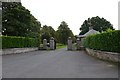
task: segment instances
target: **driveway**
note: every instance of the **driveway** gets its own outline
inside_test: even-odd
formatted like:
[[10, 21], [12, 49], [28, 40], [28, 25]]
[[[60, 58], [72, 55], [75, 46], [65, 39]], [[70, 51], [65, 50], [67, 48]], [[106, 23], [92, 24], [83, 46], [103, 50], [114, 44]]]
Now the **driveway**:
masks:
[[64, 49], [61, 49], [53, 51], [37, 51], [26, 53], [10, 55], [7, 55], [3, 56], [3, 64], [2, 62], [3, 70], [3, 78], [118, 78], [118, 68], [117, 66], [107, 62], [102, 61], [88, 55], [87, 55], [85, 51], [67, 51], [66, 48], [62, 48]]

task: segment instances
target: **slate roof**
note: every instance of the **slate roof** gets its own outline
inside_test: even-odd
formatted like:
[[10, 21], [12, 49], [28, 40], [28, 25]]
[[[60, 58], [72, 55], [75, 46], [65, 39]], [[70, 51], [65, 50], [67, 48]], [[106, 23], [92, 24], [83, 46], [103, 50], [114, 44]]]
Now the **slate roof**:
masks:
[[77, 37], [85, 37], [93, 34], [97, 34], [100, 33], [100, 32], [93, 29], [90, 30], [86, 33], [83, 35], [77, 35]]
[[93, 29], [92, 29], [90, 30], [82, 36], [84, 36], [84, 37], [94, 34], [101, 33]]

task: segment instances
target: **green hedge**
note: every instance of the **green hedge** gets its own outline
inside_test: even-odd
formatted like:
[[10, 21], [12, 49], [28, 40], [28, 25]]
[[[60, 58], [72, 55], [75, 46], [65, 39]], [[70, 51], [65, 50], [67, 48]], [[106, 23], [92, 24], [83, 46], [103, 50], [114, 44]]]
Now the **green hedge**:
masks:
[[84, 39], [83, 44], [85, 47], [97, 50], [107, 51], [114, 52], [119, 52], [120, 54], [120, 30], [118, 30], [116, 31], [108, 32], [94, 35], [89, 36]]
[[38, 39], [32, 38], [19, 37], [13, 36], [1, 36], [0, 38], [2, 38], [2, 48], [18, 48], [31, 47], [36, 47], [40, 44], [38, 44]]

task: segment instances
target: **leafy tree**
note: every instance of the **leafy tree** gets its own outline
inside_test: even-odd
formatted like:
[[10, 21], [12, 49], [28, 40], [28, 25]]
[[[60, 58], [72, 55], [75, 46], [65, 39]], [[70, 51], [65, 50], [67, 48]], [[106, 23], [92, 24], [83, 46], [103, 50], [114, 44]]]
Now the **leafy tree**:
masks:
[[41, 39], [42, 37], [42, 42], [43, 40], [43, 39], [47, 39], [48, 43], [51, 37], [53, 37], [55, 38], [55, 30], [50, 26], [44, 25], [42, 28], [41, 33], [42, 31], [41, 35], [42, 33]]
[[65, 21], [62, 21], [59, 27], [58, 26], [58, 30], [56, 32], [57, 42], [64, 44], [67, 44], [68, 37], [72, 37], [73, 40], [74, 38], [74, 36], [72, 32]]
[[113, 26], [110, 22], [103, 18], [101, 18], [97, 16], [96, 17], [88, 18], [88, 20], [85, 20], [81, 26], [80, 30], [80, 32], [81, 30], [80, 35], [82, 35], [89, 31], [90, 24], [87, 22], [90, 20], [92, 26], [94, 27], [92, 28], [100, 32], [105, 31], [109, 28], [113, 30], [114, 30], [113, 27]]
[[2, 30], [2, 34], [5, 35], [12, 36], [16, 36], [31, 37], [38, 37], [40, 32], [40, 29], [39, 29], [41, 26], [40, 22], [38, 22], [36, 18], [31, 14], [30, 15], [30, 11], [24, 7], [23, 7], [21, 3], [17, 2], [8, 2], [10, 3], [6, 2], [3, 2], [2, 5], [2, 26], [3, 24]]
[[48, 30], [50, 34], [50, 37], [55, 37], [55, 30], [50, 26], [48, 26]]

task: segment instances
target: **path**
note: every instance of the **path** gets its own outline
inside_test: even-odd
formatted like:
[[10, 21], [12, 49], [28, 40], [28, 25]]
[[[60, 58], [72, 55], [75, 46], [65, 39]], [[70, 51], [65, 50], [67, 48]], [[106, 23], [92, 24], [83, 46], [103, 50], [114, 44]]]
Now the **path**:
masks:
[[13, 55], [9, 55], [3, 56], [3, 78], [117, 78], [118, 76], [118, 70], [117, 66], [111, 64], [103, 61], [101, 61], [88, 55], [83, 51], [67, 51], [66, 48], [65, 48], [54, 51], [37, 51], [26, 53]]

